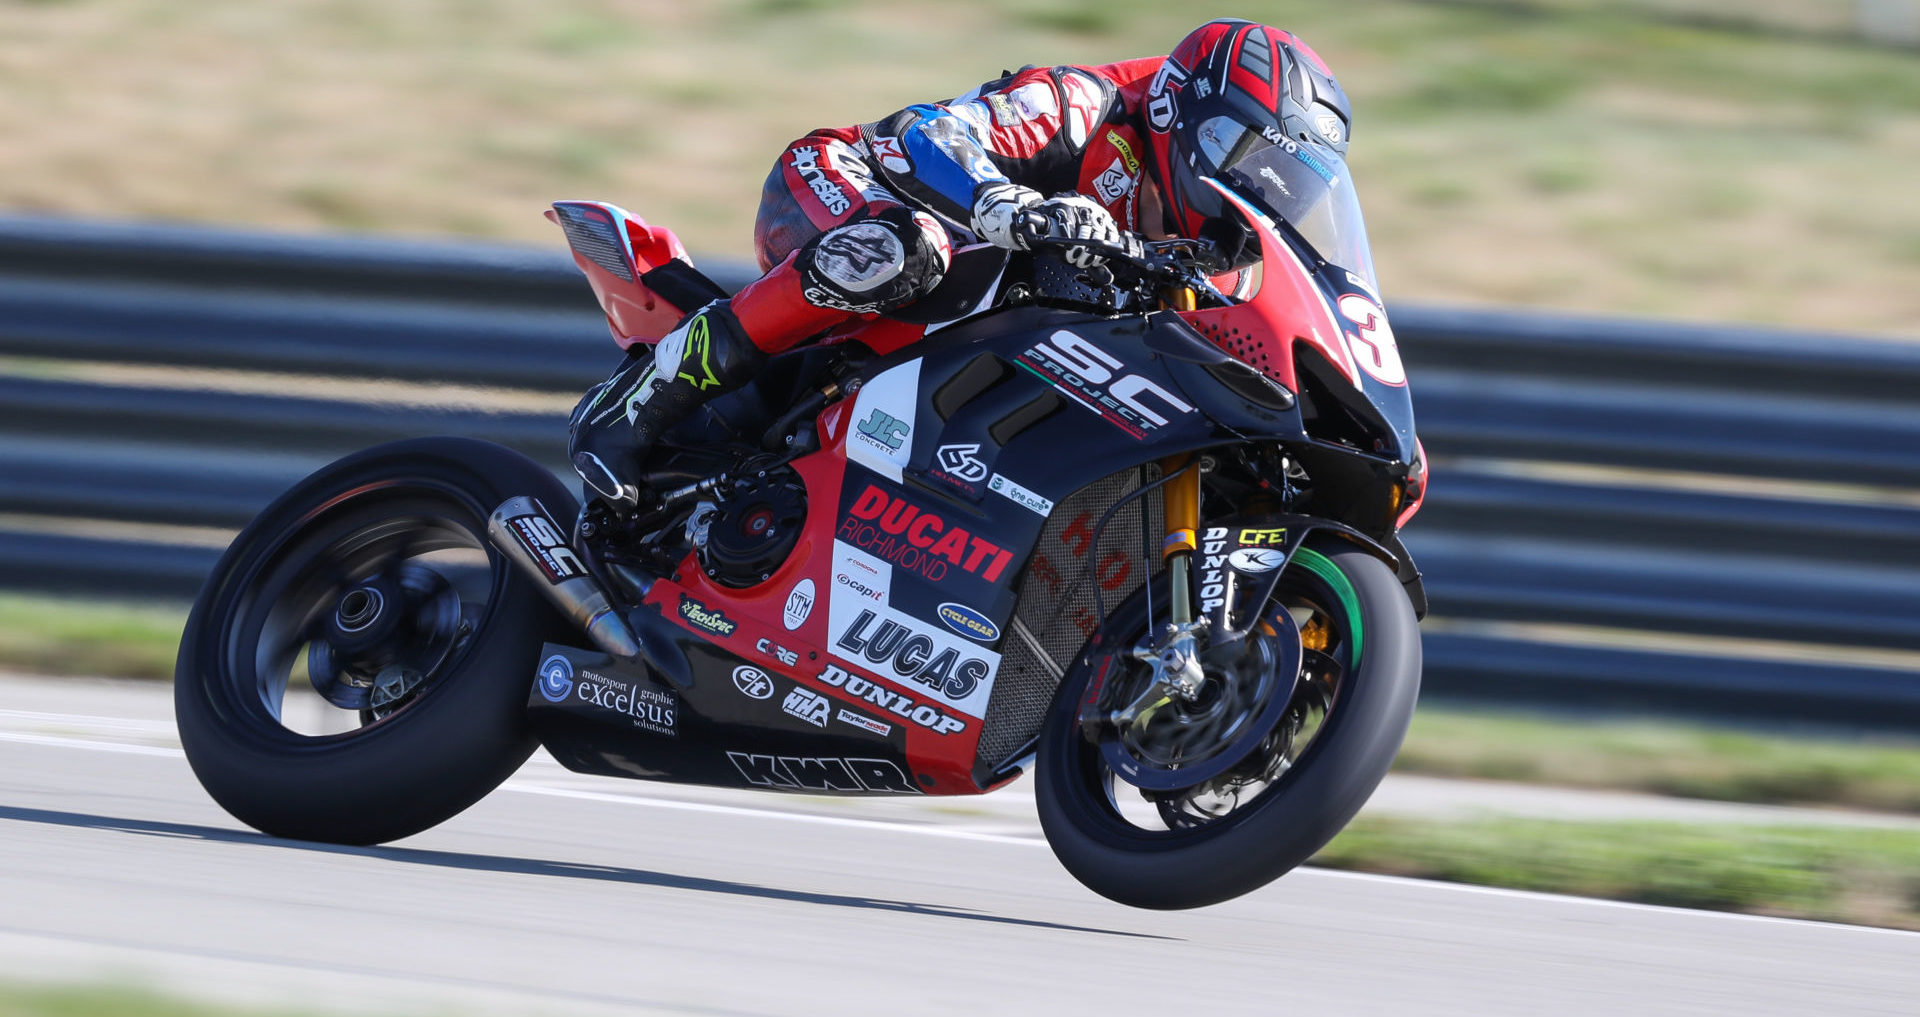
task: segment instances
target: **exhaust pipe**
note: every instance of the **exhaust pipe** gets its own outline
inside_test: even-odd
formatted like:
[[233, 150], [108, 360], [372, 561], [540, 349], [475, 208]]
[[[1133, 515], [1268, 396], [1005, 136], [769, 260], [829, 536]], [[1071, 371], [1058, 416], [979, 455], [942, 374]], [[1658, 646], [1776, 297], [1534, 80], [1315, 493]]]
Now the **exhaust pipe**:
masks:
[[503, 502], [492, 512], [487, 529], [489, 541], [525, 574], [536, 580], [554, 605], [581, 627], [600, 649], [623, 661], [645, 660], [640, 640], [615, 610], [606, 591], [573, 550], [564, 532], [533, 497], [520, 495]]

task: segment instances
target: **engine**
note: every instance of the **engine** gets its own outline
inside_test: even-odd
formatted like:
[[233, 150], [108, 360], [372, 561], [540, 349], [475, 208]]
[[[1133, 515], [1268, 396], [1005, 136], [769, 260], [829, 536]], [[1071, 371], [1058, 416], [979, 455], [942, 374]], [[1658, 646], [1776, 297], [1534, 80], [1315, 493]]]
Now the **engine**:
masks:
[[733, 588], [751, 587], [767, 579], [793, 553], [806, 517], [806, 493], [802, 481], [791, 468], [781, 467], [750, 474], [728, 482], [725, 492], [695, 515], [700, 531], [694, 540], [701, 567], [714, 582]]

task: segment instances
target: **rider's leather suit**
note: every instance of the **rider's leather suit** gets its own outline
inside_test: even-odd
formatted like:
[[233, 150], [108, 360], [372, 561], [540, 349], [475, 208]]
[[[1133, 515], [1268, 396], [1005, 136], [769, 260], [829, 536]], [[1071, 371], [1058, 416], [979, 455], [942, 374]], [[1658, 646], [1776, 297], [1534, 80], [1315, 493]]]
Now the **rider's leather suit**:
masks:
[[946, 102], [913, 105], [875, 123], [817, 130], [787, 146], [767, 179], [755, 226], [755, 245], [764, 276], [732, 298], [731, 307], [747, 337], [762, 351], [777, 352], [858, 316], [868, 318], [907, 305], [930, 292], [945, 274], [953, 249], [980, 241], [975, 213], [982, 197], [997, 185], [1019, 185], [1049, 196], [1075, 191], [1101, 204], [1122, 230], [1160, 231], [1157, 193], [1148, 185], [1144, 119], [1149, 85], [1166, 61], [1160, 56], [1098, 66], [1028, 67]]

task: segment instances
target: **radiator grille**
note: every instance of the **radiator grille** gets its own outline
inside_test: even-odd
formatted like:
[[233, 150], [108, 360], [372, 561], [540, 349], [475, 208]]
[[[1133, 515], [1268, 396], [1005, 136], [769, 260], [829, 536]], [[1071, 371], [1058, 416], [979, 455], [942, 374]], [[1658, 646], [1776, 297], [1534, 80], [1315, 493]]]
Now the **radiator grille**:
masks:
[[1095, 584], [1109, 612], [1141, 586], [1151, 559], [1144, 557], [1141, 516], [1144, 508], [1156, 547], [1163, 516], [1158, 495], [1148, 494], [1115, 514], [1095, 547], [1092, 532], [1107, 509], [1141, 484], [1140, 469], [1130, 468], [1089, 485], [1055, 505], [1019, 586], [1019, 599], [1009, 635], [1002, 645], [1002, 661], [990, 700], [975, 766], [995, 771], [1025, 750], [1038, 734], [1046, 707], [1059, 681], [1099, 622]]

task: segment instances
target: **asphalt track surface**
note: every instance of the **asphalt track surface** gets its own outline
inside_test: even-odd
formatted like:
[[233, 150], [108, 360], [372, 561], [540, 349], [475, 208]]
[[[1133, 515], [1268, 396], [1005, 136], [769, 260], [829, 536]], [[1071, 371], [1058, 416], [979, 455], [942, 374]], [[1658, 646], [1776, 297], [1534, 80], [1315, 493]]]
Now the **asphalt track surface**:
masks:
[[1914, 1014], [1920, 1011], [1920, 934], [1695, 912], [1303, 869], [1239, 901], [1195, 912], [1155, 913], [1124, 909], [1084, 891], [1054, 863], [1017, 795], [1005, 804], [814, 801], [689, 790], [571, 775], [541, 757], [476, 808], [435, 830], [388, 847], [360, 850], [266, 838], [238, 826], [203, 795], [169, 738], [162, 699], [107, 684], [0, 682], [0, 977], [128, 981], [215, 999], [382, 1013], [826, 1015], [1168, 1013], [1190, 1014]]

